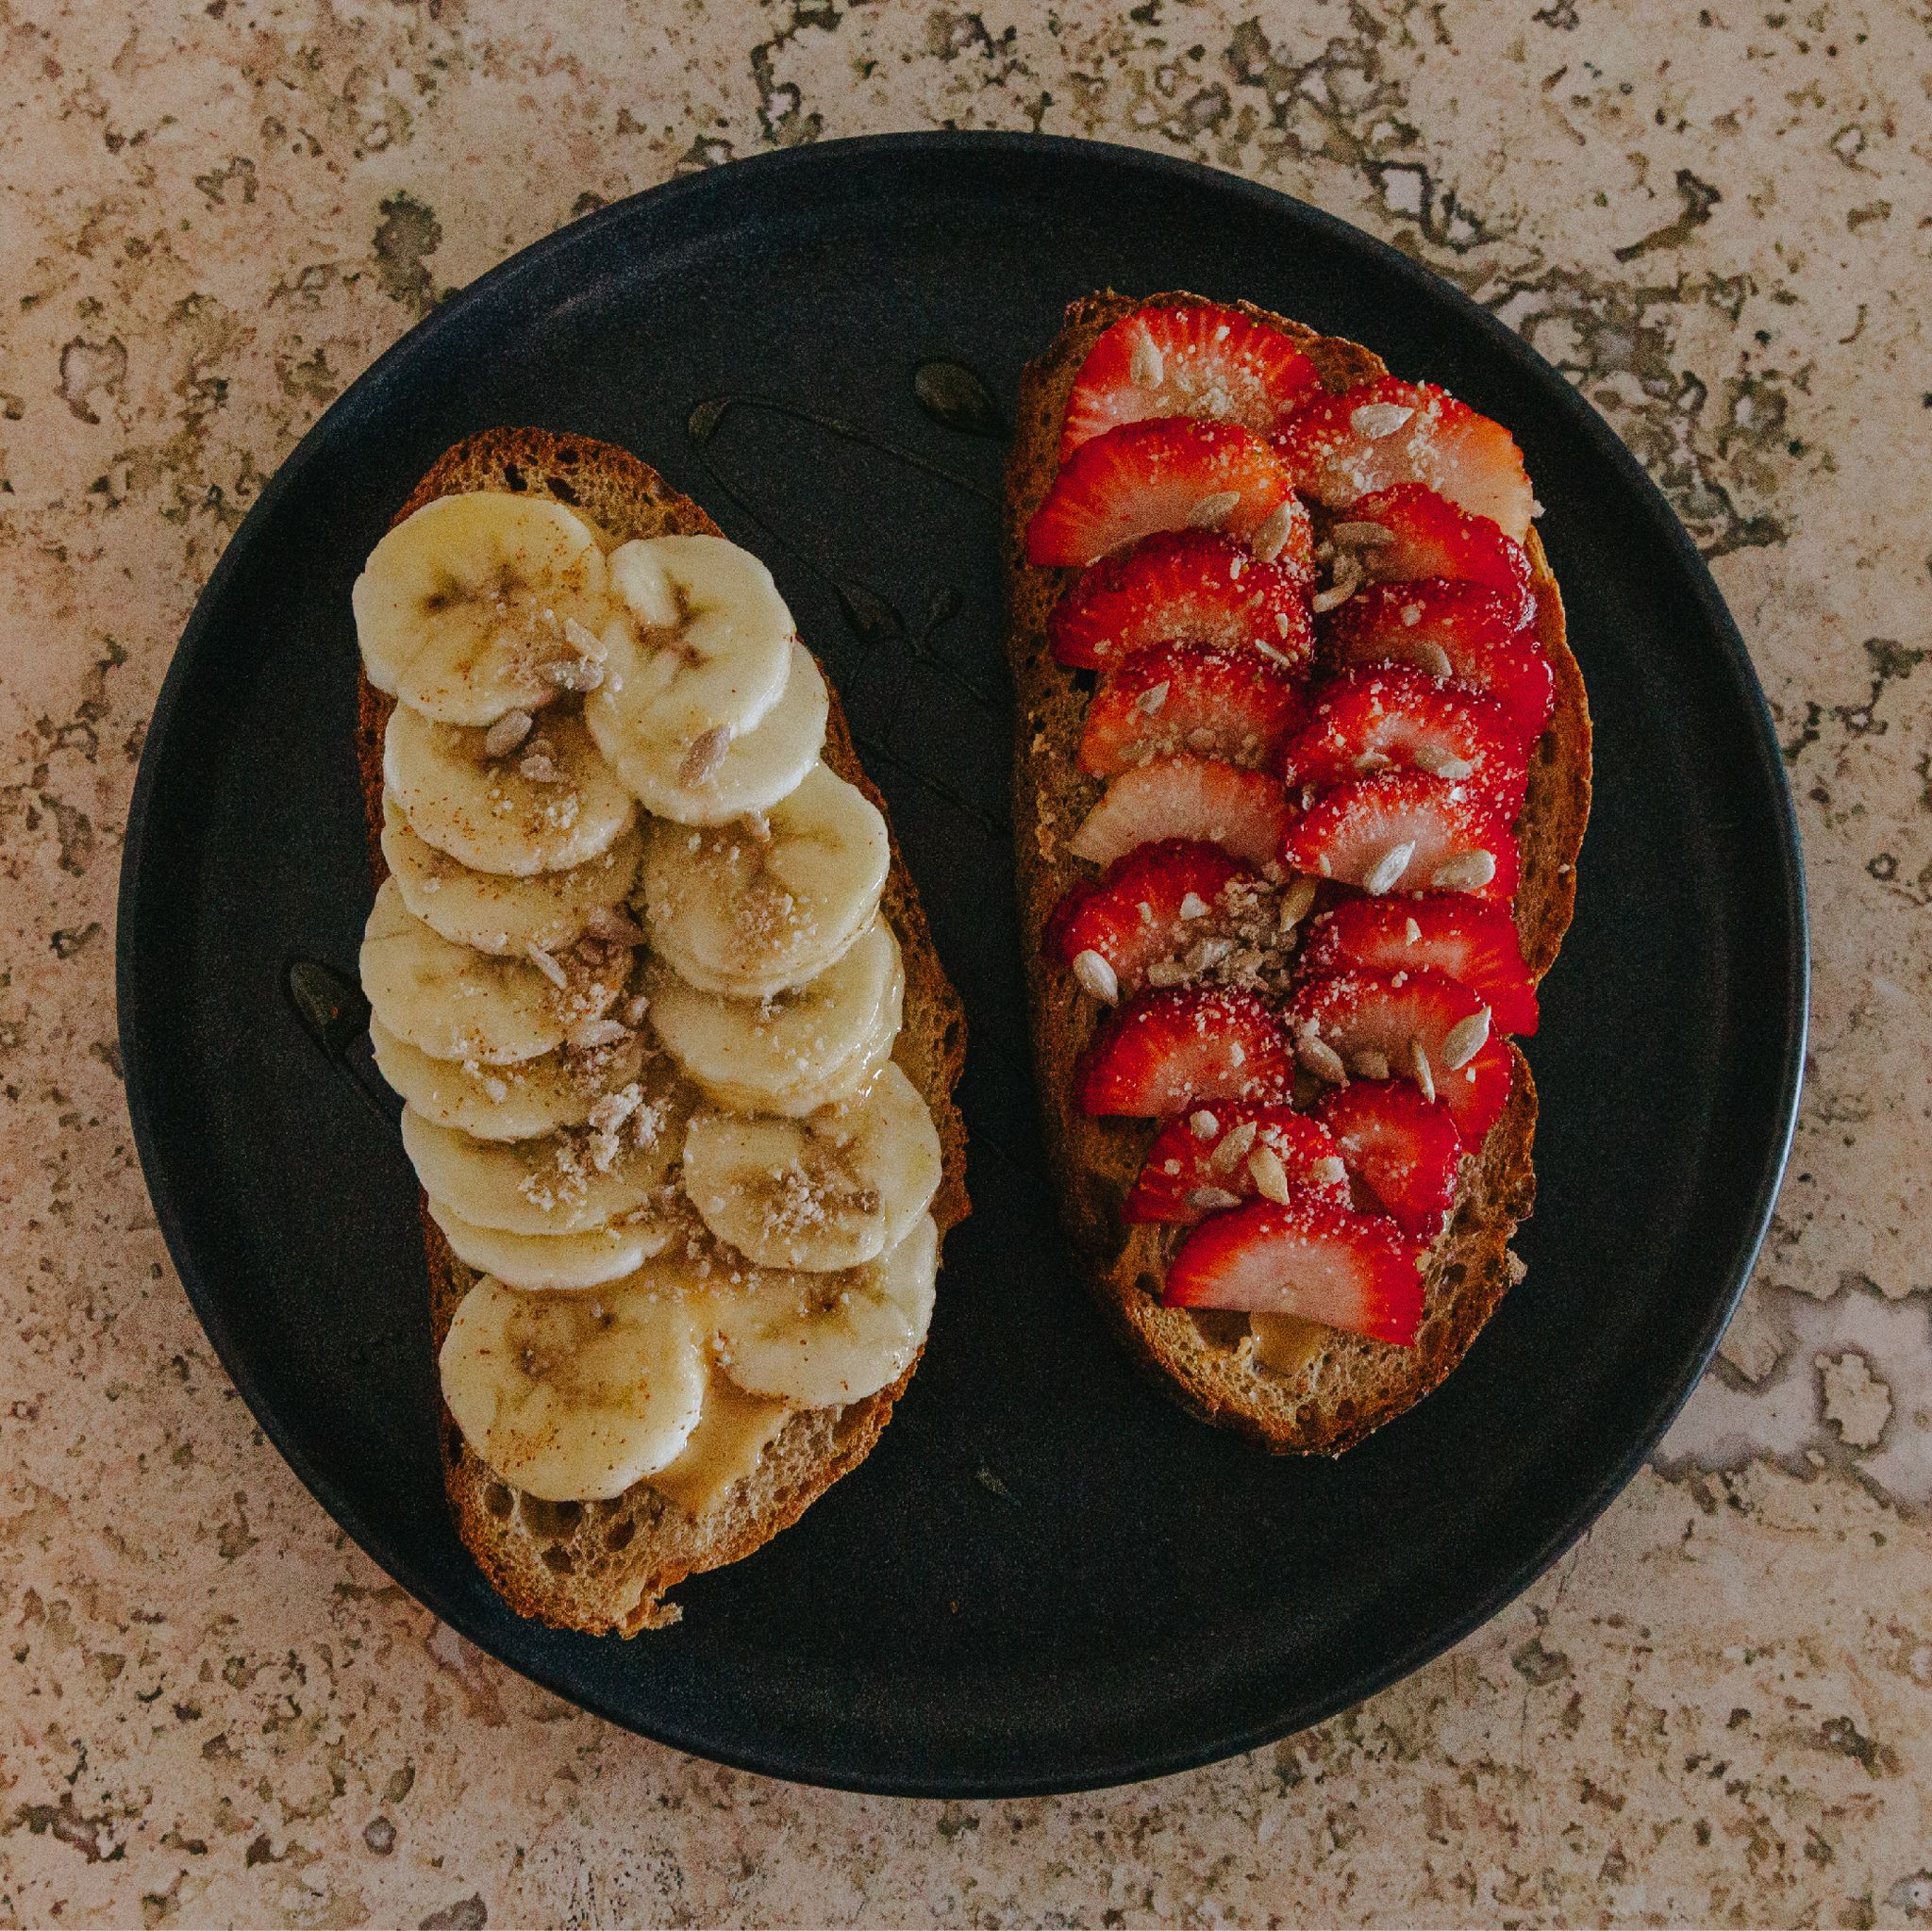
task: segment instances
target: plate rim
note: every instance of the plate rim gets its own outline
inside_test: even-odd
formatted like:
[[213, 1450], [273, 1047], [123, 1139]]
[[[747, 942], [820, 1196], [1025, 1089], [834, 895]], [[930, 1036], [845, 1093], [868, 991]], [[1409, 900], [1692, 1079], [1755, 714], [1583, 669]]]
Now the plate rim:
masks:
[[[1491, 310], [1404, 251], [1314, 205], [1238, 174], [1126, 143], [1002, 130], [919, 130], [811, 142], [669, 178], [564, 225], [497, 263], [410, 327], [358, 375], [296, 441], [225, 545], [196, 598], [156, 696], [128, 807], [116, 903], [115, 979], [118, 1041], [133, 1140], [158, 1224], [195, 1317], [256, 1423], [305, 1488], [366, 1556], [421, 1605], [507, 1668], [613, 1725], [703, 1759], [777, 1779], [864, 1794], [981, 1799], [1068, 1793], [1130, 1785], [1198, 1768], [1300, 1733], [1368, 1699], [1458, 1643], [1517, 1598], [1582, 1538], [1633, 1478], [1697, 1388], [1750, 1279], [1772, 1219], [1795, 1135], [1808, 1030], [1810, 970], [1807, 886], [1795, 807], [1768, 698], [1710, 570], [1657, 485], [1583, 394]], [[1445, 303], [1523, 373], [1549, 391], [1594, 461], [1619, 472], [1688, 584], [1751, 722], [1751, 759], [1771, 774], [1785, 995], [1770, 1150], [1741, 1218], [1721, 1291], [1680, 1369], [1615, 1459], [1554, 1530], [1464, 1609], [1307, 1708], [1177, 1745], [1159, 1740], [1117, 1761], [1008, 1776], [855, 1772], [694, 1734], [677, 1723], [648, 1725], [606, 1697], [561, 1682], [546, 1663], [518, 1655], [408, 1560], [290, 1437], [201, 1271], [163, 1157], [149, 1080], [134, 936], [149, 917], [150, 817], [173, 720], [230, 583], [282, 498], [296, 487], [337, 414], [365, 408], [401, 364], [563, 250], [632, 218], [642, 204], [663, 211], [787, 176], [898, 158], [971, 162], [978, 156], [1029, 158], [1042, 167], [1104, 162], [1210, 195], [1231, 195], [1259, 211], [1313, 227], [1347, 248], [1367, 252], [1432, 306]]]

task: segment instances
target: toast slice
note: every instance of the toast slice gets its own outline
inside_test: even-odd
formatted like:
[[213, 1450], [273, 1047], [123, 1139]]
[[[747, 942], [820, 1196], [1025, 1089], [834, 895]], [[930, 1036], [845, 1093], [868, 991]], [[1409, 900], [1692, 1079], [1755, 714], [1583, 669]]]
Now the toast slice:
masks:
[[[1208, 298], [1174, 291], [1137, 301], [1108, 291], [1073, 303], [1058, 337], [1024, 375], [1007, 472], [1004, 521], [1010, 662], [1018, 697], [1014, 774], [1015, 853], [1036, 1059], [1047, 1148], [1067, 1230], [1084, 1278], [1118, 1336], [1167, 1391], [1202, 1419], [1238, 1430], [1274, 1452], [1340, 1454], [1432, 1390], [1454, 1369], [1524, 1269], [1507, 1243], [1535, 1203], [1533, 1144], [1538, 1098], [1527, 1062], [1514, 1046], [1513, 1096], [1480, 1149], [1465, 1154], [1455, 1212], [1431, 1253], [1422, 1326], [1413, 1349], [1397, 1348], [1307, 1322], [1259, 1366], [1245, 1315], [1163, 1307], [1158, 1297], [1174, 1237], [1162, 1227], [1124, 1224], [1121, 1209], [1153, 1134], [1152, 1123], [1087, 1117], [1073, 1104], [1074, 1066], [1093, 1026], [1093, 1007], [1069, 976], [1042, 960], [1043, 925], [1068, 887], [1091, 870], [1066, 852], [1066, 841], [1104, 789], [1076, 765], [1088, 691], [1047, 648], [1046, 617], [1076, 573], [1026, 561], [1025, 528], [1054, 481], [1066, 403], [1076, 374], [1103, 330], [1137, 309], [1203, 306]], [[1566, 641], [1561, 597], [1534, 529], [1525, 540], [1537, 595], [1539, 636], [1554, 669], [1556, 710], [1531, 758], [1528, 798], [1517, 827], [1523, 873], [1515, 906], [1524, 959], [1539, 978], [1555, 959], [1574, 905], [1574, 874], [1591, 800], [1591, 723], [1580, 672]], [[1332, 393], [1389, 373], [1373, 351], [1241, 301], [1225, 304], [1297, 341]]]
[[[871, 1451], [916, 1368], [917, 1357], [896, 1383], [845, 1407], [796, 1410], [763, 1449], [752, 1470], [694, 1514], [642, 1482], [608, 1503], [555, 1503], [527, 1496], [503, 1483], [467, 1445], [446, 1408], [441, 1432], [447, 1494], [458, 1532], [490, 1580], [516, 1612], [562, 1627], [628, 1635], [675, 1623], [681, 1612], [665, 1593], [688, 1575], [739, 1560], [776, 1535]], [[398, 524], [438, 496], [481, 491], [532, 492], [577, 508], [616, 541], [669, 534], [723, 534], [704, 509], [628, 452], [605, 442], [537, 429], [496, 428], [465, 439], [437, 460], [391, 521]], [[881, 907], [899, 941], [906, 976], [904, 1022], [892, 1055], [929, 1107], [942, 1148], [943, 1180], [930, 1209], [941, 1238], [967, 1215], [964, 1127], [952, 1095], [965, 1058], [964, 1012], [934, 950], [927, 924], [895, 839]], [[381, 852], [383, 734], [394, 701], [360, 677], [357, 746], [373, 878], [378, 886], [388, 874]], [[436, 1349], [441, 1349], [454, 1311], [478, 1275], [455, 1257], [424, 1198], [421, 1211]], [[840, 701], [827, 679], [831, 707], [824, 759], [885, 813], [885, 802], [859, 766]]]

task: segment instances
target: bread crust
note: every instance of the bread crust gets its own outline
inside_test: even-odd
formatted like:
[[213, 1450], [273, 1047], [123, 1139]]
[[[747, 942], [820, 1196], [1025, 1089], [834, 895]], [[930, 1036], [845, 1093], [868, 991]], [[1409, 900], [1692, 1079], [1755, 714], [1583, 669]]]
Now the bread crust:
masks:
[[[891, 1387], [841, 1409], [799, 1410], [790, 1417], [753, 1471], [696, 1516], [641, 1482], [610, 1502], [554, 1504], [523, 1495], [499, 1480], [468, 1447], [445, 1407], [440, 1432], [447, 1494], [458, 1533], [491, 1583], [515, 1612], [557, 1626], [627, 1635], [675, 1623], [681, 1613], [665, 1593], [689, 1575], [741, 1559], [789, 1525], [871, 1451], [917, 1369], [918, 1357]], [[437, 460], [392, 519], [391, 527], [437, 497], [484, 489], [544, 495], [579, 508], [618, 542], [658, 534], [723, 534], [706, 511], [629, 452], [600, 441], [530, 428], [499, 427], [464, 439]], [[942, 1181], [931, 1208], [941, 1239], [967, 1215], [964, 1125], [952, 1095], [966, 1055], [964, 1010], [941, 966], [882, 796], [860, 767], [839, 695], [827, 679], [830, 710], [824, 757], [887, 816], [891, 861], [881, 905], [899, 941], [906, 976], [905, 1019], [893, 1055], [928, 1104], [942, 1146]], [[358, 673], [358, 757], [373, 882], [378, 887], [388, 874], [381, 850], [382, 736], [395, 703]], [[457, 1259], [419, 1194], [435, 1348], [440, 1351], [456, 1307], [479, 1275]]]
[[[1025, 529], [1055, 478], [1066, 399], [1078, 370], [1102, 331], [1135, 310], [1208, 306], [1208, 298], [1178, 291], [1138, 300], [1105, 291], [1072, 303], [1058, 338], [1023, 375], [1006, 478], [1004, 516], [1008, 653], [1017, 696], [1014, 779], [1015, 856], [1035, 1054], [1046, 1144], [1062, 1217], [1082, 1277], [1129, 1354], [1188, 1409], [1278, 1453], [1340, 1454], [1430, 1392], [1456, 1367], [1523, 1269], [1507, 1243], [1535, 1203], [1533, 1147], [1538, 1098], [1527, 1062], [1515, 1047], [1512, 1100], [1480, 1149], [1465, 1155], [1455, 1214], [1430, 1254], [1423, 1323], [1414, 1349], [1401, 1349], [1307, 1323], [1303, 1359], [1284, 1372], [1256, 1367], [1245, 1317], [1164, 1308], [1155, 1296], [1178, 1237], [1172, 1229], [1124, 1224], [1120, 1211], [1154, 1132], [1149, 1123], [1085, 1117], [1073, 1103], [1075, 1064], [1100, 1015], [1096, 1004], [1041, 957], [1041, 930], [1066, 889], [1091, 869], [1066, 854], [1066, 841], [1104, 789], [1076, 766], [1087, 692], [1047, 648], [1046, 617], [1077, 572], [1028, 563]], [[1554, 669], [1556, 711], [1532, 756], [1527, 799], [1518, 827], [1523, 870], [1515, 909], [1525, 959], [1539, 979], [1555, 959], [1574, 910], [1576, 863], [1590, 809], [1591, 729], [1581, 674], [1568, 644], [1560, 594], [1535, 530], [1525, 540], [1537, 593], [1539, 636]], [[1241, 301], [1224, 304], [1297, 340], [1332, 393], [1389, 373], [1374, 351]]]

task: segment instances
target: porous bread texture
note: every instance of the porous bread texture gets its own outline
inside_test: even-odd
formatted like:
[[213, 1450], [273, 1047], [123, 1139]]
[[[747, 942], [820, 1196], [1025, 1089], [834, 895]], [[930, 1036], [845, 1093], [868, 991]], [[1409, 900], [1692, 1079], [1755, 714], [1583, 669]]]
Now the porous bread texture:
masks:
[[[1075, 761], [1089, 694], [1074, 673], [1055, 662], [1046, 641], [1046, 617], [1078, 572], [1028, 563], [1024, 531], [1054, 479], [1066, 399], [1081, 364], [1105, 328], [1138, 309], [1204, 306], [1208, 298], [1175, 291], [1140, 301], [1108, 291], [1074, 301], [1053, 345], [1024, 372], [1006, 475], [1004, 530], [1010, 664], [1018, 696], [1014, 773], [1015, 853], [1033, 1035], [1047, 1149], [1062, 1216], [1083, 1276], [1118, 1337], [1167, 1392], [1205, 1420], [1238, 1430], [1274, 1452], [1340, 1454], [1430, 1392], [1454, 1369], [1523, 1269], [1507, 1242], [1534, 1204], [1535, 1088], [1526, 1060], [1515, 1047], [1512, 1100], [1480, 1148], [1464, 1156], [1456, 1213], [1431, 1251], [1422, 1327], [1414, 1349], [1398, 1348], [1309, 1323], [1302, 1324], [1302, 1358], [1280, 1369], [1257, 1366], [1246, 1316], [1164, 1308], [1156, 1297], [1179, 1235], [1170, 1228], [1126, 1225], [1120, 1212], [1155, 1130], [1150, 1123], [1085, 1117], [1074, 1103], [1075, 1064], [1104, 1009], [1041, 952], [1042, 927], [1066, 889], [1093, 869], [1067, 853], [1066, 842], [1105, 789]], [[1555, 671], [1556, 712], [1532, 756], [1527, 800], [1517, 826], [1523, 867], [1515, 908], [1524, 957], [1539, 978], [1555, 959], [1574, 906], [1575, 868], [1591, 801], [1591, 724], [1581, 674], [1567, 643], [1560, 594], [1534, 529], [1525, 541], [1536, 584], [1539, 635]], [[1298, 341], [1332, 393], [1389, 373], [1371, 350], [1238, 300], [1228, 305]]]
[[[687, 1576], [741, 1559], [786, 1527], [872, 1449], [918, 1366], [917, 1357], [895, 1384], [844, 1408], [800, 1409], [790, 1417], [751, 1471], [696, 1517], [643, 1482], [606, 1503], [553, 1503], [525, 1495], [504, 1483], [471, 1451], [445, 1407], [441, 1433], [447, 1495], [458, 1531], [484, 1573], [516, 1612], [558, 1626], [628, 1635], [675, 1623], [681, 1613], [665, 1593]], [[550, 497], [578, 508], [616, 541], [664, 534], [722, 534], [708, 514], [629, 452], [591, 439], [525, 428], [496, 428], [467, 438], [438, 459], [393, 519], [397, 524], [436, 497], [476, 491], [508, 491]], [[965, 1015], [934, 949], [928, 926], [894, 836], [882, 907], [899, 941], [906, 975], [904, 1020], [892, 1056], [927, 1101], [941, 1143], [943, 1178], [931, 1210], [941, 1237], [967, 1216], [964, 1127], [952, 1095], [965, 1060]], [[373, 877], [378, 886], [387, 874], [380, 848], [383, 732], [394, 702], [364, 678], [358, 684], [358, 751]], [[440, 1350], [455, 1308], [479, 1275], [455, 1257], [422, 1200], [434, 1346]], [[860, 767], [838, 694], [832, 691], [824, 760], [885, 813], [885, 802]]]

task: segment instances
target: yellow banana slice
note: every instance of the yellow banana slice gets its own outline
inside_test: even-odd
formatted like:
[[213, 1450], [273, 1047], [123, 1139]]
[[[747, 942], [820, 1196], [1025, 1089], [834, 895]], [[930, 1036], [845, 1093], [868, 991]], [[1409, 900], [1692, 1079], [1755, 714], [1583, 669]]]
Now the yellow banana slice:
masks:
[[585, 668], [602, 658], [597, 631], [606, 620], [608, 574], [605, 558], [587, 523], [561, 505], [528, 496], [481, 492], [440, 498], [424, 507], [380, 540], [353, 588], [352, 604], [367, 674], [374, 685], [441, 724], [487, 726], [512, 710], [541, 705], [562, 689], [589, 689]]
[[524, 954], [531, 945], [553, 953], [569, 947], [601, 913], [623, 906], [637, 878], [644, 841], [636, 825], [625, 831], [601, 855], [568, 870], [519, 876], [474, 870], [416, 836], [396, 800], [386, 790], [381, 844], [386, 864], [410, 911], [451, 941], [493, 954]]
[[890, 865], [890, 842], [884, 817], [860, 791], [820, 762], [771, 810], [717, 826], [694, 827], [658, 821], [650, 827], [643, 864], [644, 910], [653, 946], [689, 984], [732, 997], [761, 998], [805, 981], [836, 961], [873, 920]]
[[577, 717], [562, 712], [540, 720], [532, 731], [500, 757], [489, 755], [490, 732], [441, 724], [402, 705], [391, 713], [384, 737], [384, 784], [419, 839], [475, 871], [521, 876], [578, 867], [608, 851], [635, 821], [635, 804]]
[[573, 1291], [595, 1288], [632, 1273], [665, 1248], [675, 1229], [669, 1221], [620, 1224], [567, 1235], [531, 1236], [475, 1226], [433, 1198], [428, 1208], [459, 1260], [513, 1287], [528, 1290]]
[[486, 1275], [458, 1305], [439, 1357], [443, 1396], [467, 1442], [504, 1480], [534, 1496], [556, 1501], [608, 1499], [674, 1460], [698, 1424], [708, 1376], [699, 1333], [685, 1304], [618, 1285], [579, 1294], [528, 1294]]
[[691, 1204], [713, 1236], [762, 1267], [827, 1272], [861, 1265], [899, 1242], [929, 1207], [941, 1179], [941, 1145], [924, 1099], [901, 1069], [889, 1062], [863, 1098], [813, 1114], [808, 1120], [758, 1119], [704, 1110], [688, 1126], [683, 1157], [683, 1185]]
[[897, 944], [884, 919], [877, 919], [839, 961], [805, 984], [762, 1001], [727, 999], [687, 985], [659, 964], [651, 973], [651, 1015], [658, 1039], [706, 1095], [722, 1107], [798, 1117], [852, 1092], [889, 1054], [903, 1011], [904, 975]]
[[741, 1285], [720, 1284], [710, 1290], [708, 1308], [718, 1364], [730, 1380], [748, 1392], [791, 1400], [808, 1407], [844, 1406], [896, 1382], [922, 1346], [932, 1313], [937, 1268], [937, 1229], [930, 1215], [922, 1215], [903, 1240], [877, 1258], [841, 1273], [756, 1272]]
[[633, 736], [625, 715], [626, 693], [645, 673], [641, 655], [619, 625], [606, 631], [607, 655], [605, 682], [586, 699], [584, 717], [601, 750], [649, 812], [683, 824], [718, 824], [752, 812], [769, 810], [794, 790], [818, 759], [823, 747], [829, 708], [825, 685], [808, 651], [792, 641], [783, 693], [758, 724], [740, 737], [721, 724], [669, 754], [658, 740], [641, 742]]

